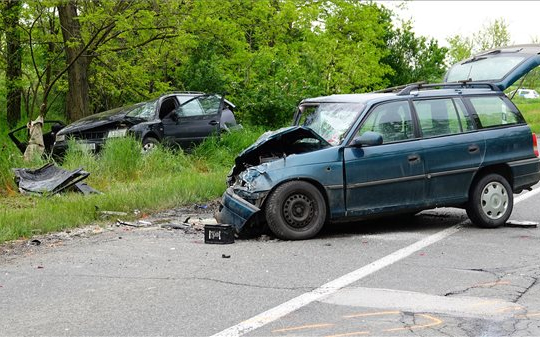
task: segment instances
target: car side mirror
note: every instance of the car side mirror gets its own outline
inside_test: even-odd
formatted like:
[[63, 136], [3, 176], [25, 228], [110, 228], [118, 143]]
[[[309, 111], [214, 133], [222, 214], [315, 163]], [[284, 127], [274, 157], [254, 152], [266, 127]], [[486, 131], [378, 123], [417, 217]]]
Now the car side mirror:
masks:
[[370, 146], [380, 145], [383, 144], [383, 138], [381, 133], [370, 131], [365, 131], [361, 136], [354, 138], [352, 142], [351, 141], [351, 146], [355, 147]]

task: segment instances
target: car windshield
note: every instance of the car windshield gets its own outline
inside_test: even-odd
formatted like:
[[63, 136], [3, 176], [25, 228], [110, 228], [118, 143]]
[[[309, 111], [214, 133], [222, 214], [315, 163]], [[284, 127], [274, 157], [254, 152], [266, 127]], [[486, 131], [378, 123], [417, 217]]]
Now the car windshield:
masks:
[[311, 104], [300, 106], [301, 115], [299, 125], [309, 127], [329, 143], [334, 146], [341, 144], [344, 136], [347, 131], [356, 120], [359, 113], [364, 109], [365, 105], [360, 103], [322, 103], [318, 104]]
[[471, 79], [474, 81], [485, 81], [496, 80], [504, 78], [509, 72], [527, 57], [523, 55], [515, 55], [511, 56], [489, 57], [491, 58], [479, 57], [453, 66], [449, 71], [446, 82], [453, 82]]
[[144, 119], [148, 121], [153, 119], [155, 117], [156, 105], [157, 100], [153, 100], [153, 101], [141, 103], [134, 106], [133, 107], [126, 115], [127, 117]]

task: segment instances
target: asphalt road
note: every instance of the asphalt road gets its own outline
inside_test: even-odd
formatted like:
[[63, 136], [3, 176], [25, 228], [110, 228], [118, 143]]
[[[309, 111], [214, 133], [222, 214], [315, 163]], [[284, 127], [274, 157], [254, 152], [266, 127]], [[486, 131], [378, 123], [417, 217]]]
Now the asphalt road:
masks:
[[[180, 336], [419, 336], [539, 336], [540, 330], [540, 228], [504, 227], [496, 229], [480, 229], [471, 226], [463, 210], [437, 209], [423, 212], [412, 219], [397, 218], [337, 226], [326, 230], [317, 238], [309, 241], [291, 242], [270, 239], [242, 240], [230, 245], [203, 244], [203, 234], [147, 227], [143, 228], [121, 227], [98, 234], [35, 247], [20, 254], [0, 257], [0, 335], [119, 336], [175, 335]], [[540, 221], [540, 189], [516, 203], [511, 219], [521, 221]]]

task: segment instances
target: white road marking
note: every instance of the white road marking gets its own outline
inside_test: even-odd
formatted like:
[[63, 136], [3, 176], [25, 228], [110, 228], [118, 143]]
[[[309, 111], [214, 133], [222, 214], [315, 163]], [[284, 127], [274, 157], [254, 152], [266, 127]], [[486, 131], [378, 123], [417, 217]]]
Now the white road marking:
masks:
[[[321, 286], [309, 292], [303, 294], [255, 316], [236, 325], [226, 329], [210, 337], [240, 337], [267, 324], [277, 320], [311, 303], [322, 299], [353, 283], [411, 255], [416, 252], [448, 237], [461, 230], [463, 225], [470, 220], [465, 221], [425, 238], [358, 269], [342, 276]], [[536, 189], [519, 196], [514, 199], [514, 205], [539, 193], [540, 193], [540, 188]]]

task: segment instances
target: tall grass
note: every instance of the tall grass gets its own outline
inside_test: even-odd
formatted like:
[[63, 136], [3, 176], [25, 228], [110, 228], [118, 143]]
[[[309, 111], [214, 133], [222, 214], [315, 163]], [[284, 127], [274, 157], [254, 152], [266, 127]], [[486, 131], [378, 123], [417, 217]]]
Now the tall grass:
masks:
[[4, 181], [0, 187], [0, 242], [21, 238], [27, 238], [37, 233], [45, 233], [87, 224], [100, 222], [99, 211], [104, 210], [131, 212], [136, 209], [146, 213], [190, 203], [201, 202], [220, 196], [224, 192], [226, 175], [233, 163], [235, 156], [256, 139], [262, 133], [262, 129], [249, 130], [245, 129], [222, 135], [220, 138], [209, 138], [189, 154], [160, 147], [148, 154], [142, 154], [140, 142], [131, 138], [115, 139], [107, 143], [104, 149], [98, 154], [87, 152], [75, 143], [70, 144], [61, 166], [66, 169], [75, 169], [81, 167], [91, 174], [84, 182], [104, 193], [85, 196], [71, 192], [47, 197], [23, 195], [17, 193], [13, 180], [12, 167], [39, 167], [46, 162], [25, 163], [15, 147], [4, 146], [0, 151], [5, 151], [0, 157], [0, 177]]

